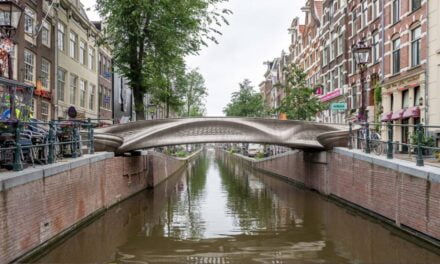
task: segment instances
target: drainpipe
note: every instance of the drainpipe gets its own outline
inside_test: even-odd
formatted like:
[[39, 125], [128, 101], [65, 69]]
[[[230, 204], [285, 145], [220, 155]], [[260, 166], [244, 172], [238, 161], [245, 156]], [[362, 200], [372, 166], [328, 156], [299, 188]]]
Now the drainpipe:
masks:
[[427, 24], [426, 36], [427, 42], [426, 40], [427, 45], [426, 49], [427, 51], [427, 55], [425, 71], [425, 94], [424, 99], [425, 105], [425, 109], [424, 113], [425, 117], [425, 125], [429, 125], [429, 118], [428, 111], [430, 106], [429, 105], [429, 100], [428, 102], [429, 94], [429, 70], [430, 52], [429, 54], [430, 48], [429, 50], [430, 43], [429, 45], [430, 39], [429, 28], [430, 24], [429, 5], [430, 0], [426, 1]]
[[380, 79], [382, 84], [384, 80], [384, 65], [385, 43], [385, 22], [384, 9], [385, 1], [381, 1], [381, 8], [382, 12], [381, 19], [381, 57], [382, 57], [380, 66], [381, 72]]
[[54, 94], [54, 112], [57, 117], [58, 115], [59, 108], [58, 101], [58, 80], [57, 82], [58, 74], [59, 59], [58, 52], [58, 36], [57, 32], [58, 23], [58, 4], [56, 4], [57, 8], [53, 8], [55, 16], [54, 21], [55, 19], [55, 24], [53, 32], [55, 37], [54, 38], [55, 64], [55, 68], [54, 77], [53, 77], [55, 85]]

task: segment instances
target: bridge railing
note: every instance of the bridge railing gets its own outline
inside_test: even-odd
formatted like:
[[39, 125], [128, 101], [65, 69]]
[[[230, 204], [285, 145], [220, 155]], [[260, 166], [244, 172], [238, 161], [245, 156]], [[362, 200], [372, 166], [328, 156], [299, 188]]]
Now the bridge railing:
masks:
[[64, 158], [76, 158], [83, 155], [84, 146], [86, 147], [88, 154], [94, 154], [94, 129], [97, 125], [97, 121], [101, 121], [104, 119], [87, 119], [83, 120], [62, 120], [46, 122], [36, 120], [32, 120], [24, 122], [19, 120], [0, 120], [0, 168], [16, 171], [21, 171], [25, 166], [39, 164], [43, 165], [48, 164], [53, 164], [58, 160]]
[[[413, 124], [397, 124], [390, 122], [386, 122], [372, 123], [367, 122], [363, 123], [349, 123], [349, 134], [348, 149], [360, 149], [369, 154], [383, 155], [390, 159], [394, 158], [415, 160], [417, 166], [424, 166], [426, 161], [430, 162], [434, 164], [440, 161], [440, 154], [439, 139], [436, 134], [440, 134], [440, 126], [433, 125]], [[355, 124], [357, 127], [355, 130]]]

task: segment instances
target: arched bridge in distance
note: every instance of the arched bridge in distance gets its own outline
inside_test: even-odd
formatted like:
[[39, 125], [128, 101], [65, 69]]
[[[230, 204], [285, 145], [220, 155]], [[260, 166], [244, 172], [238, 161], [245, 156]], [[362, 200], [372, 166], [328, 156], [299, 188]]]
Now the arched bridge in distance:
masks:
[[121, 124], [95, 130], [95, 148], [99, 151], [112, 151], [116, 153], [120, 153], [149, 148], [174, 145], [204, 143], [256, 143], [278, 145], [299, 149], [324, 150], [347, 145], [349, 135], [348, 126], [313, 122], [255, 118], [246, 118], [205, 117], [201, 118], [168, 119], [139, 121], [125, 124]]

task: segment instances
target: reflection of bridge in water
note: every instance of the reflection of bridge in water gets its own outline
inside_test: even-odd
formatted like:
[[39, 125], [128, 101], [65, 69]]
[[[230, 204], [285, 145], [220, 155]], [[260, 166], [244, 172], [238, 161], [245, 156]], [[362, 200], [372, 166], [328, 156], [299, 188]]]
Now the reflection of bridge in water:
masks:
[[314, 149], [319, 150], [330, 149], [336, 146], [346, 146], [349, 133], [347, 126], [303, 121], [288, 121], [273, 119], [249, 118], [190, 118], [186, 119], [175, 119], [149, 120], [117, 125], [95, 130], [95, 145], [97, 150], [113, 151], [119, 153], [148, 148], [173, 145], [205, 143], [255, 143], [279, 145], [300, 149]]

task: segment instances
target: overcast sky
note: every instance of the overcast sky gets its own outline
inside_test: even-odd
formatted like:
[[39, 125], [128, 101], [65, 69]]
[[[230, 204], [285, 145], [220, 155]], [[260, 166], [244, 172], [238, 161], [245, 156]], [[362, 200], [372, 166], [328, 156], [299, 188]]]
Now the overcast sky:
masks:
[[[231, 0], [226, 6], [235, 13], [228, 18], [230, 25], [222, 28], [223, 36], [219, 36], [219, 45], [212, 44], [201, 51], [200, 55], [188, 58], [187, 63], [190, 68], [199, 68], [206, 81], [209, 95], [207, 101], [208, 116], [223, 116], [223, 109], [229, 101], [231, 93], [238, 90], [238, 83], [247, 78], [251, 80], [256, 90], [258, 90], [258, 84], [262, 81], [266, 66], [262, 63], [280, 55], [283, 49], [287, 51], [289, 42], [288, 28], [293, 18], [300, 15], [300, 7], [306, 2], [302, 0]], [[91, 9], [88, 13], [90, 19], [95, 20], [100, 19], [93, 10], [95, 0], [81, 0], [85, 7]]]

